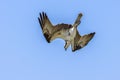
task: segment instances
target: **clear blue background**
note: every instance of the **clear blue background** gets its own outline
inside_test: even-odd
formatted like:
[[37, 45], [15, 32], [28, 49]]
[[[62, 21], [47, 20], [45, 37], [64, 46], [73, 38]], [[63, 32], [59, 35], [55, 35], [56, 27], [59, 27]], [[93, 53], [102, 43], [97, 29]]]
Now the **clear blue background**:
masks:
[[[120, 80], [120, 25], [120, 0], [64, 0], [10, 0], [1, 0], [0, 3], [0, 80]], [[71, 48], [70, 46], [66, 52], [64, 49], [64, 41], [61, 39], [55, 39], [52, 43], [48, 44], [45, 39], [43, 35], [37, 19], [39, 12], [43, 12], [42, 11], [46, 12], [53, 24], [61, 23], [63, 22], [72, 24], [77, 17], [78, 13], [83, 12], [82, 22], [78, 28], [81, 35], [87, 34], [95, 31], [96, 33], [95, 37], [93, 38], [87, 46], [82, 49], [75, 52], [71, 52]]]

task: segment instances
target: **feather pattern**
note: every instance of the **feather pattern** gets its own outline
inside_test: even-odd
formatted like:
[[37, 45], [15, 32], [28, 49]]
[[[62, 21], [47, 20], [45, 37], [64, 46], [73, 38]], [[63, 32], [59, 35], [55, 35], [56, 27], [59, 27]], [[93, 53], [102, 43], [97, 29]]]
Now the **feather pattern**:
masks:
[[60, 23], [62, 24], [53, 25], [49, 19], [46, 13], [42, 12], [38, 18], [39, 23], [41, 27], [43, 34], [48, 43], [49, 43], [57, 38], [60, 38], [64, 40], [65, 41], [65, 45], [64, 47], [66, 51], [67, 49], [71, 44], [72, 50], [73, 52], [82, 48], [88, 44], [88, 43], [93, 37], [95, 33], [95, 32], [82, 36], [80, 35], [77, 29], [78, 26], [81, 22], [81, 17], [83, 16], [82, 13], [78, 14], [78, 16], [73, 25], [72, 24], [68, 24]]

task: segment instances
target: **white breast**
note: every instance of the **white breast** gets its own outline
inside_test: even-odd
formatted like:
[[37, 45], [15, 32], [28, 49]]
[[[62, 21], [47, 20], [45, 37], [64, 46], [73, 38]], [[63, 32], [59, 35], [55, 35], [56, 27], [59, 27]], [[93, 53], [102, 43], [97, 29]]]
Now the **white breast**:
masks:
[[71, 35], [74, 31], [74, 27], [73, 27], [72, 28], [71, 27], [69, 31]]
[[63, 38], [65, 40], [69, 40], [69, 41], [73, 40], [76, 34], [76, 29], [73, 27], [67, 30], [63, 30], [61, 38]]
[[68, 35], [67, 35], [66, 39], [71, 41], [72, 40], [73, 40], [76, 34], [76, 31], [74, 27], [73, 27], [71, 28], [70, 28], [68, 33], [70, 34]]

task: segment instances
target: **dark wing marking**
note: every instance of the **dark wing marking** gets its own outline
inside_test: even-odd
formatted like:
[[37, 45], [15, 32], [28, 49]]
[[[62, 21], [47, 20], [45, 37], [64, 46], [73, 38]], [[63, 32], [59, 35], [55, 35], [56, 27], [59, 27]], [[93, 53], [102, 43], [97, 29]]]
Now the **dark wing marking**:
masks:
[[73, 52], [77, 50], [82, 48], [87, 45], [90, 40], [92, 39], [95, 34], [95, 32], [82, 36], [80, 36], [78, 32], [77, 32], [76, 36], [74, 40], [74, 48], [72, 50]]
[[47, 15], [45, 15], [47, 14], [43, 12], [39, 14], [41, 15], [38, 17], [38, 20], [44, 35], [48, 43], [50, 42], [49, 39], [50, 36], [52, 32], [53, 28], [53, 26], [50, 21]]

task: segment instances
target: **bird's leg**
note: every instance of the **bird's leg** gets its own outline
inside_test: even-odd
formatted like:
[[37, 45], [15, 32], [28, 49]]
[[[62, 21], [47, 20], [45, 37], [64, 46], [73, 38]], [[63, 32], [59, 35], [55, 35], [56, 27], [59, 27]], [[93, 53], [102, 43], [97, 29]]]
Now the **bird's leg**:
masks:
[[66, 42], [64, 47], [65, 49], [66, 51], [68, 47], [69, 47], [70, 43], [71, 42], [66, 40], [65, 42]]
[[78, 14], [78, 16], [76, 20], [73, 25], [75, 27], [77, 27], [80, 23], [81, 21], [80, 20], [82, 16], [82, 13]]
[[74, 38], [71, 43], [72, 52], [76, 51], [75, 50]]

